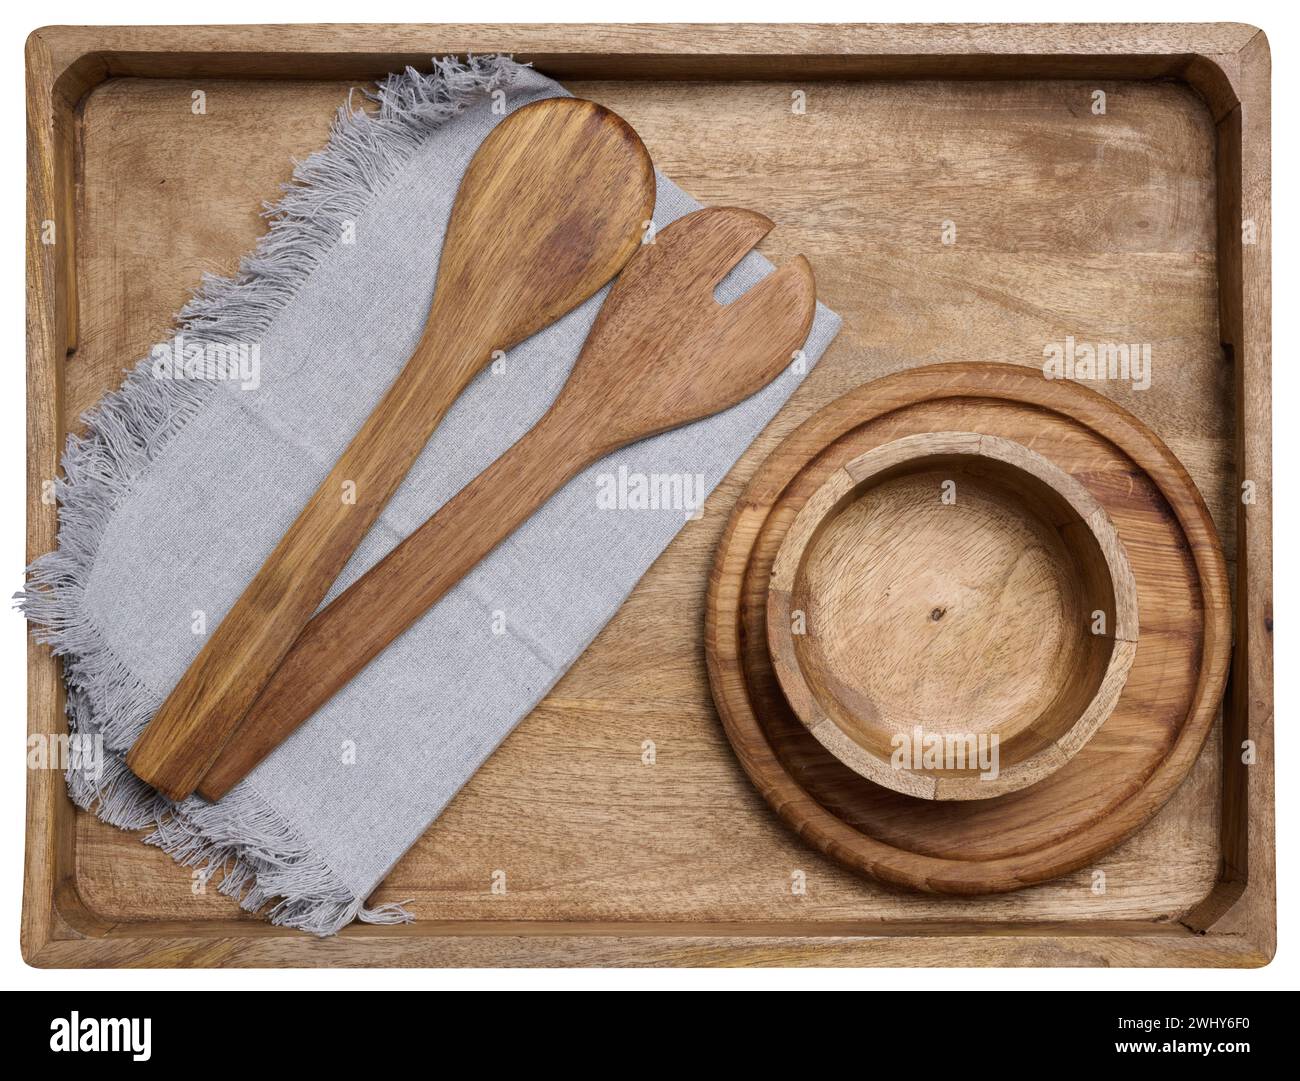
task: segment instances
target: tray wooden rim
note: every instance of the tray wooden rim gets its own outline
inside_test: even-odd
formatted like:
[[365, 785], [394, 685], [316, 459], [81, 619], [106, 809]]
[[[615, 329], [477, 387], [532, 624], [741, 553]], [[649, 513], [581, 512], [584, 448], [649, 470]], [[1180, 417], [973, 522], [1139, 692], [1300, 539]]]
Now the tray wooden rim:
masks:
[[[38, 967], [622, 965], [1088, 965], [1254, 967], [1270, 962], [1276, 942], [1272, 752], [1272, 643], [1269, 221], [1270, 55], [1265, 33], [1242, 23], [1209, 24], [871, 25], [337, 25], [186, 27], [44, 27], [31, 33], [25, 47], [27, 90], [28, 558], [54, 546], [56, 509], [41, 502], [42, 483], [57, 472], [63, 434], [58, 366], [75, 343], [75, 118], [80, 102], [99, 84], [116, 77], [373, 78], [406, 63], [425, 64], [432, 53], [511, 52], [562, 79], [603, 77], [672, 79], [1087, 78], [1173, 79], [1186, 83], [1204, 100], [1217, 129], [1220, 325], [1236, 380], [1238, 482], [1253, 481], [1260, 499], [1238, 518], [1236, 640], [1225, 718], [1221, 875], [1210, 895], [1176, 921], [1094, 921], [1026, 923], [580, 923], [425, 921], [399, 928], [352, 927], [324, 942], [256, 922], [106, 924], [81, 902], [75, 881], [74, 814], [57, 772], [28, 770], [25, 874], [21, 942], [24, 960]], [[44, 647], [28, 643], [28, 731], [36, 735], [63, 731], [62, 691], [57, 664]], [[1235, 750], [1246, 737], [1255, 741], [1259, 757], [1248, 781]], [[1258, 223], [1258, 243], [1243, 244], [1240, 223], [1246, 216]], [[48, 247], [40, 239], [46, 221], [68, 242]]]

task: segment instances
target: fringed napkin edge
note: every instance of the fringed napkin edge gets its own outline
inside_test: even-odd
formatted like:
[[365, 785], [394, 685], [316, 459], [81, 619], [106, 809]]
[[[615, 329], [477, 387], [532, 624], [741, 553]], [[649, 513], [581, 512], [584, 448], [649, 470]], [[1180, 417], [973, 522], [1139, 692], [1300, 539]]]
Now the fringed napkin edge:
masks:
[[[250, 911], [262, 911], [271, 922], [326, 937], [354, 920], [391, 925], [414, 918], [399, 904], [370, 907], [249, 787], [241, 785], [216, 805], [194, 798], [174, 804], [135, 777], [125, 766], [124, 755], [160, 704], [114, 653], [110, 643], [86, 613], [84, 595], [104, 532], [118, 507], [170, 441], [205, 406], [214, 382], [156, 379], [144, 359], [83, 418], [84, 433], [69, 435], [62, 458], [63, 475], [54, 482], [59, 508], [58, 547], [27, 567], [27, 588], [15, 596], [36, 637], [62, 659], [72, 754], [66, 773], [70, 799], [105, 822], [124, 829], [152, 829], [144, 839], [197, 872], [204, 882], [220, 874], [218, 889]], [[510, 85], [522, 68], [509, 57], [489, 56], [436, 60], [431, 74], [410, 68], [391, 75], [365, 94], [373, 110], [354, 109], [352, 99], [339, 108], [326, 146], [298, 164], [279, 201], [264, 208], [270, 228], [230, 279], [208, 275], [175, 320], [179, 331], [191, 339], [231, 343], [254, 339], [272, 323], [341, 235], [345, 222], [355, 219], [399, 171], [426, 135], [474, 101]], [[86, 738], [108, 751], [90, 769]]]

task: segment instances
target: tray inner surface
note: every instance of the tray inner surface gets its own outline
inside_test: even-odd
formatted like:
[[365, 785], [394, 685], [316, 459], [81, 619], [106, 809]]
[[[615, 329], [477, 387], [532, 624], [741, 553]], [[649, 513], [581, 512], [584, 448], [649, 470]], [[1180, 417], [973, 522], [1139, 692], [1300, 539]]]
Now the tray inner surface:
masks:
[[[1065, 341], [1149, 343], [1154, 377], [1148, 390], [1117, 382], [1096, 385], [1150, 425], [1183, 461], [1213, 512], [1231, 568], [1234, 558], [1232, 370], [1218, 343], [1213, 122], [1202, 100], [1181, 83], [1102, 81], [736, 83], [569, 81], [570, 90], [613, 107], [639, 130], [658, 166], [704, 203], [753, 206], [779, 223], [762, 248], [779, 264], [800, 251], [812, 258], [822, 299], [845, 317], [842, 334], [807, 383], [650, 573], [591, 649], [491, 759], [380, 888], [375, 900], [408, 900], [421, 920], [834, 921], [857, 920], [1070, 921], [1174, 918], [1209, 893], [1219, 866], [1220, 756], [1217, 727], [1186, 783], [1150, 825], [1101, 861], [1107, 892], [1095, 894], [1090, 870], [1012, 895], [958, 900], [891, 892], [841, 869], [801, 843], [765, 806], [733, 758], [711, 705], [701, 643], [705, 580], [726, 514], [757, 463], [801, 420], [857, 384], [900, 368], [939, 361], [1000, 361], [1042, 366], [1044, 346]], [[69, 426], [159, 338], [203, 270], [228, 273], [264, 228], [255, 210], [290, 175], [290, 159], [320, 147], [349, 83], [112, 79], [83, 103], [77, 197], [77, 347], [65, 366], [65, 423]], [[87, 910], [107, 922], [176, 921], [213, 927], [248, 918], [214, 890], [195, 896], [189, 874], [160, 852], [81, 813], [77, 830], [75, 887]], [[193, 115], [190, 94], [201, 84], [208, 113]], [[1091, 112], [1094, 88], [1106, 90], [1106, 115]], [[496, 870], [506, 871], [507, 893], [491, 892]], [[806, 112], [792, 112], [793, 90], [806, 92]], [[654, 741], [655, 765], [643, 764], [644, 743]], [[806, 894], [791, 891], [796, 871], [806, 876]]]

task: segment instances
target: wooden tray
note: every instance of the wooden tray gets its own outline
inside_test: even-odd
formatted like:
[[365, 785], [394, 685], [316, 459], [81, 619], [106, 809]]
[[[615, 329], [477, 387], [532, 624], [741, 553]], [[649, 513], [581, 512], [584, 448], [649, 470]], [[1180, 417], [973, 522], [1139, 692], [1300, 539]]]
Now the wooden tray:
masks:
[[[375, 900], [410, 900], [419, 922], [399, 927], [353, 926], [328, 941], [274, 928], [193, 882], [163, 854], [71, 807], [57, 771], [29, 771], [23, 955], [36, 966], [785, 964], [1254, 966], [1270, 960], [1275, 942], [1271, 612], [1269, 50], [1264, 34], [1246, 25], [1189, 26], [407, 26], [43, 28], [28, 39], [29, 555], [53, 546], [57, 515], [40, 497], [75, 419], [157, 340], [204, 270], [228, 273], [264, 227], [256, 208], [326, 136], [332, 113], [349, 87], [434, 54], [509, 51], [629, 119], [662, 169], [703, 202], [755, 206], [780, 224], [765, 248], [778, 264], [801, 250], [813, 259], [823, 299], [846, 318], [839, 341], [578, 663], [482, 769], [379, 889]], [[1158, 433], [1186, 465], [1214, 516], [1235, 581], [1235, 653], [1226, 710], [1187, 780], [1150, 824], [1091, 868], [1008, 895], [970, 898], [919, 896], [868, 883], [809, 848], [766, 807], [732, 755], [711, 702], [704, 664], [702, 611], [711, 557], [740, 489], [780, 440], [821, 406], [877, 375], [934, 361], [1000, 361], [1042, 366], [1044, 345], [1067, 337], [1152, 342], [1156, 377], [1149, 390], [1101, 386]], [[63, 731], [58, 665], [36, 645], [29, 657], [29, 732]], [[190, 109], [197, 89], [207, 96], [204, 116]]]

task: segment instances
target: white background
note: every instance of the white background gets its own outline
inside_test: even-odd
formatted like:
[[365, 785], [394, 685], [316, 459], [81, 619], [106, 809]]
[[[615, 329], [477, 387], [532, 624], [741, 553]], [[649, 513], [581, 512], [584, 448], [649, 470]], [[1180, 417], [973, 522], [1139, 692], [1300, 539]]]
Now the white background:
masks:
[[201, 988], [250, 989], [393, 988], [712, 988], [854, 989], [1255, 989], [1296, 987], [1300, 970], [1295, 951], [1296, 782], [1287, 774], [1300, 770], [1292, 728], [1297, 666], [1289, 651], [1296, 576], [1289, 561], [1295, 516], [1297, 360], [1289, 354], [1287, 327], [1296, 307], [1295, 147], [1292, 119], [1296, 99], [1297, 26], [1283, 3], [1137, 2], [955, 4], [918, 0], [885, 8], [827, 0], [734, 0], [624, 0], [617, 4], [584, 0], [502, 0], [466, 5], [390, 2], [371, 12], [328, 0], [299, 3], [227, 0], [217, 7], [136, 1], [127, 14], [102, 3], [52, 1], [36, 5], [5, 5], [3, 81], [7, 108], [0, 164], [3, 180], [5, 343], [10, 350], [0, 386], [0, 595], [20, 589], [25, 544], [24, 221], [23, 40], [32, 29], [46, 24], [165, 23], [353, 22], [368, 15], [385, 22], [476, 21], [521, 22], [677, 21], [828, 22], [899, 21], [925, 22], [1220, 21], [1227, 15], [1267, 31], [1273, 54], [1273, 200], [1274, 308], [1280, 318], [1274, 335], [1273, 414], [1282, 420], [1274, 441], [1276, 669], [1279, 949], [1274, 963], [1260, 971], [1076, 970], [838, 970], [475, 972], [419, 971], [39, 971], [26, 967], [19, 952], [25, 806], [25, 626], [17, 613], [0, 612], [0, 721], [7, 753], [0, 758], [0, 987], [56, 989]]

